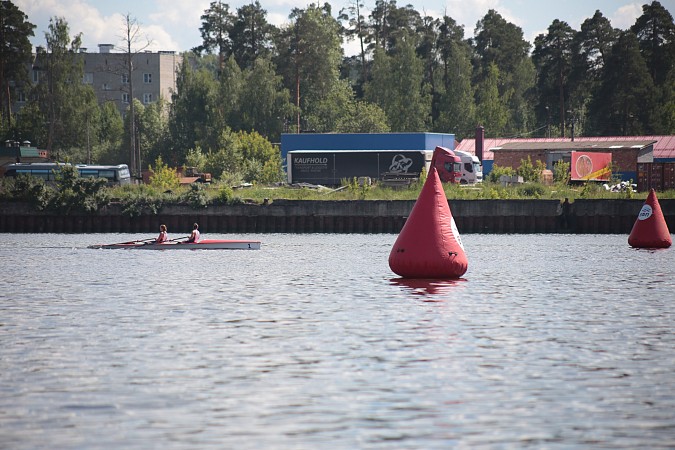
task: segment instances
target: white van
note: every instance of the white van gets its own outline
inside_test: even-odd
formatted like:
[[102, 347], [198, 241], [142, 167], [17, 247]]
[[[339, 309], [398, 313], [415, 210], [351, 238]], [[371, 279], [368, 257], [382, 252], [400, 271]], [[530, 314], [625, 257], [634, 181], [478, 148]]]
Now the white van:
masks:
[[463, 151], [453, 150], [456, 156], [460, 157], [462, 169], [460, 181], [461, 184], [470, 184], [481, 183], [483, 179], [482, 165], [478, 157], [469, 153]]

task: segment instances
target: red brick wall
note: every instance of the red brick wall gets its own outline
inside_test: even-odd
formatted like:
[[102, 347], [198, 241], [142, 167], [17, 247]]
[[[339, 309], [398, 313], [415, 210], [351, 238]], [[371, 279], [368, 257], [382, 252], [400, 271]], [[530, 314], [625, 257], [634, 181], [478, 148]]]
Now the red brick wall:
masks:
[[[539, 160], [546, 164], [546, 152], [540, 150], [522, 151], [518, 150], [514, 151], [510, 150], [501, 151], [497, 150], [494, 153], [494, 164], [503, 167], [511, 167], [515, 169], [519, 168], [521, 160], [526, 160], [529, 155], [533, 165]], [[609, 151], [612, 153], [612, 164], [614, 171], [623, 172], [637, 172], [637, 163], [638, 149], [618, 149]]]
[[542, 151], [513, 151], [509, 150], [507, 151], [494, 151], [494, 163], [492, 164], [502, 167], [511, 167], [515, 169], [519, 168], [521, 164], [521, 160], [527, 160], [529, 155], [533, 165], [536, 165], [536, 161], [539, 160], [546, 164], [546, 153]]

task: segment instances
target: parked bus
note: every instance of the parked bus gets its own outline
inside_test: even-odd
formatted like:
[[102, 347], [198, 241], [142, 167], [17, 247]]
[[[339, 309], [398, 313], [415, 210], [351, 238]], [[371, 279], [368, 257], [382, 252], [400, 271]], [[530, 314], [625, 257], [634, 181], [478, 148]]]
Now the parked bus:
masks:
[[[76, 165], [79, 175], [83, 177], [88, 177], [103, 178], [107, 179], [109, 185], [122, 185], [131, 183], [131, 177], [127, 164], [121, 164], [119, 165]], [[14, 177], [21, 174], [25, 174], [41, 178], [48, 182], [52, 182], [56, 180], [57, 174], [66, 163], [14, 163], [5, 167], [5, 177]]]
[[131, 179], [130, 172], [126, 164], [122, 164], [118, 165], [77, 165], [80, 176], [85, 177], [95, 177], [106, 178], [109, 185], [118, 185], [131, 184]]

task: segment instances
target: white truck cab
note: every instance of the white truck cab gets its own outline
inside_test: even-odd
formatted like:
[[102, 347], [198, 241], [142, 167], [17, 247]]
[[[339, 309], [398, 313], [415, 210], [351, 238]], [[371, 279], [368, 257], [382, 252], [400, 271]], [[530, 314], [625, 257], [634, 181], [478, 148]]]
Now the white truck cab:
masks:
[[462, 168], [460, 182], [462, 184], [470, 184], [481, 183], [483, 179], [482, 165], [478, 157], [467, 152], [454, 150], [455, 155], [460, 158]]

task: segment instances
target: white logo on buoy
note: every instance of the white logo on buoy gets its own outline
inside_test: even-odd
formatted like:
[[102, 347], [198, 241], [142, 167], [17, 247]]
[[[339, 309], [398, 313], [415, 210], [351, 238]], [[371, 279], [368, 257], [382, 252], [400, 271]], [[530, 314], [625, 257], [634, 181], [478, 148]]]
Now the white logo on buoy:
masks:
[[451, 219], [451, 226], [452, 232], [456, 240], [462, 249], [464, 251], [464, 247], [457, 227], [453, 216]]
[[644, 204], [638, 216], [638, 220], [645, 220], [651, 217], [653, 212], [652, 207], [648, 204]]

